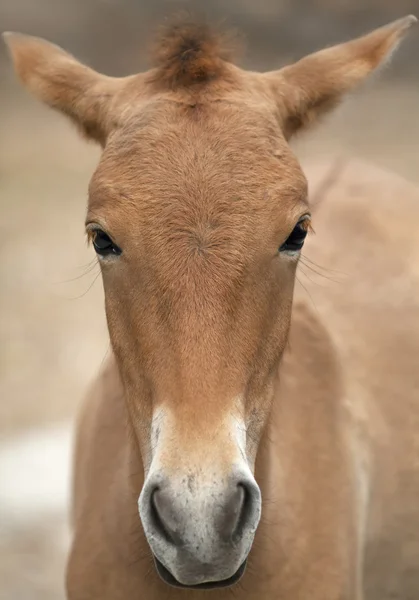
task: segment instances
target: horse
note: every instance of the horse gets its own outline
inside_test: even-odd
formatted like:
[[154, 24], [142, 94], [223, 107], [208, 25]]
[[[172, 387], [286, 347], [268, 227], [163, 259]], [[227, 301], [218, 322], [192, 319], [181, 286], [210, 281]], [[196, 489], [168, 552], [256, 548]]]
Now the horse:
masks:
[[[206, 24], [177, 20], [163, 28], [156, 41], [150, 70], [122, 78], [103, 76], [50, 42], [18, 33], [5, 36], [18, 77], [36, 97], [67, 116], [86, 137], [102, 145], [101, 159], [90, 182], [86, 231], [100, 263], [112, 352], [86, 397], [77, 427], [72, 514], [74, 534], [65, 578], [69, 600], [200, 600], [207, 592], [218, 600], [362, 600], [417, 599], [419, 592], [419, 370], [416, 365], [419, 354], [419, 240], [415, 227], [419, 196], [414, 186], [395, 176], [353, 161], [338, 168], [319, 165], [304, 171], [288, 143], [293, 136], [317, 122], [385, 63], [416, 19], [411, 15], [351, 41], [316, 52], [276, 71], [247, 72], [235, 64], [223, 37]], [[296, 276], [305, 265], [320, 264], [328, 283], [312, 290], [312, 302], [295, 287]]]

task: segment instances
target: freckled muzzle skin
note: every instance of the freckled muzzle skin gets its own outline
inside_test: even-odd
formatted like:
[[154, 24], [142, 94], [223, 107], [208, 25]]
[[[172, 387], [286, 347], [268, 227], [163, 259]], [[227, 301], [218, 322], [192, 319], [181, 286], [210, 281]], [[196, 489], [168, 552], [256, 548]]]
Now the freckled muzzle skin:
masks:
[[142, 490], [138, 503], [139, 511], [146, 537], [156, 560], [158, 572], [167, 583], [190, 587], [208, 584], [231, 585], [242, 575], [261, 515], [261, 493], [246, 462], [232, 465], [231, 473], [225, 476], [216, 466], [202, 470], [198, 468], [187, 474], [167, 477], [162, 470], [151, 468]]

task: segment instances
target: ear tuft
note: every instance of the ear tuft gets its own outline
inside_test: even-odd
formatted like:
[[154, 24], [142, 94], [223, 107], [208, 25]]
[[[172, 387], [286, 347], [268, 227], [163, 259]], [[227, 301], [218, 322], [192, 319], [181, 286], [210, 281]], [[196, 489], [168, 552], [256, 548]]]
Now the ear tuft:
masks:
[[60, 56], [62, 58], [72, 59], [70, 55], [57, 46], [40, 38], [19, 33], [13, 32], [4, 32], [3, 37], [12, 59], [17, 73], [24, 84], [31, 74], [35, 75], [37, 69], [41, 66], [43, 62], [51, 61], [52, 57]]
[[[370, 60], [371, 68], [375, 68], [385, 63], [397, 49], [400, 42], [402, 41], [410, 27], [417, 22], [417, 18], [413, 15], [408, 15], [376, 30], [369, 34], [352, 42], [354, 44], [363, 40], [365, 41], [366, 49], [366, 58]], [[368, 57], [368, 45], [371, 46], [370, 50], [371, 54]], [[374, 39], [376, 42], [376, 52], [374, 52]]]
[[392, 25], [401, 32], [404, 32], [417, 22], [418, 20], [416, 16], [412, 14], [411, 14], [393, 22], [394, 23], [389, 25], [391, 26]]

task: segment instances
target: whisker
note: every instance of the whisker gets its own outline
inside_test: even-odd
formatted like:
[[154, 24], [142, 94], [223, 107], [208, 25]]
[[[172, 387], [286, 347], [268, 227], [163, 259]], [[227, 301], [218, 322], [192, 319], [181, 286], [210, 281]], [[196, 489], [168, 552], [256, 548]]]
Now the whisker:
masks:
[[109, 340], [108, 346], [103, 357], [100, 365], [100, 369], [102, 368], [109, 354], [111, 347], [110, 341]]
[[305, 266], [318, 276], [328, 280], [334, 283], [341, 283], [341, 281], [332, 277], [330, 277], [319, 271], [311, 265], [306, 262], [304, 257], [300, 257], [300, 264], [302, 264]]
[[76, 300], [81, 298], [85, 296], [91, 289], [97, 280], [100, 275], [100, 271], [99, 271], [90, 285], [85, 292], [84, 291], [81, 295], [71, 298], [69, 299], [71, 300]]
[[316, 285], [320, 285], [319, 282], [314, 281], [304, 270], [301, 265], [300, 265], [299, 269], [300, 273], [306, 277], [311, 283]]
[[332, 269], [328, 267], [324, 267], [315, 262], [307, 256], [302, 254], [301, 257], [306, 261], [310, 263], [317, 268], [321, 270], [326, 272], [339, 274], [341, 275], [345, 275], [347, 274], [343, 272], [338, 270]]
[[73, 278], [62, 280], [56, 282], [54, 283], [58, 285], [68, 283], [79, 280], [87, 275], [92, 272], [96, 266], [99, 266], [99, 263], [96, 257], [94, 259], [82, 267], [80, 267], [85, 269], [83, 273]]
[[318, 310], [315, 304], [312, 296], [304, 284], [303, 284], [298, 276], [296, 276], [296, 279], [299, 284], [300, 284], [307, 294], [314, 308], [319, 315]]

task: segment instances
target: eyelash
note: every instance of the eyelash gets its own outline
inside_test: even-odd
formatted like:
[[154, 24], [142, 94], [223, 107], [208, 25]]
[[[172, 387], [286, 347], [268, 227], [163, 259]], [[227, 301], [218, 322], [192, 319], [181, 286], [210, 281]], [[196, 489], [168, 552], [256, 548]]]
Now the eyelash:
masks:
[[305, 217], [299, 221], [283, 244], [279, 247], [279, 252], [299, 252], [302, 248], [307, 235], [310, 228], [310, 223], [308, 217]]
[[90, 231], [90, 237], [93, 246], [97, 254], [102, 257], [113, 255], [119, 256], [123, 252], [113, 241], [108, 234], [101, 229], [97, 228]]

